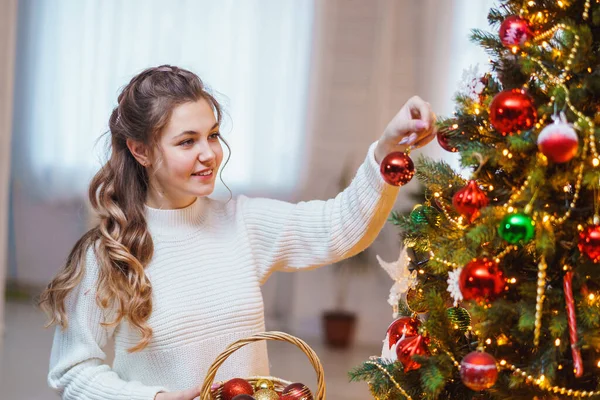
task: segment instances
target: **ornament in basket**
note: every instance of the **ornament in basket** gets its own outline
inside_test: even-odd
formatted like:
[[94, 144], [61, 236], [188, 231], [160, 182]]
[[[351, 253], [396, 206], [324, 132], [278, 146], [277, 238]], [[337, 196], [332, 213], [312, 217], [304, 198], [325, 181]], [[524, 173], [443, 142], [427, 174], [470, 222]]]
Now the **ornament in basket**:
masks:
[[[283, 332], [263, 332], [237, 341], [231, 344], [218, 356], [209, 369], [202, 386], [200, 400], [325, 400], [325, 384], [323, 367], [315, 352], [302, 340]], [[213, 383], [218, 369], [230, 355], [245, 345], [262, 340], [271, 340], [288, 342], [296, 345], [307, 355], [317, 374], [317, 392], [315, 398], [307, 386], [298, 382], [293, 383], [276, 377], [268, 376], [257, 376], [242, 378], [234, 378], [227, 381]]]

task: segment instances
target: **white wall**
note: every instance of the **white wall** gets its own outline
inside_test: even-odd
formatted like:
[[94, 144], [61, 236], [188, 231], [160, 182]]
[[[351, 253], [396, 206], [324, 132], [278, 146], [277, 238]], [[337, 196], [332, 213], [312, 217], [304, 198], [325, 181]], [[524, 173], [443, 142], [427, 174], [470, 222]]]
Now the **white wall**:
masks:
[[2, 348], [4, 325], [4, 299], [5, 287], [4, 282], [7, 269], [8, 213], [9, 194], [11, 133], [12, 127], [12, 104], [14, 73], [16, 20], [17, 8], [17, 0], [1, 0], [0, 5], [0, 53], [3, 57], [0, 57], [0, 349]]

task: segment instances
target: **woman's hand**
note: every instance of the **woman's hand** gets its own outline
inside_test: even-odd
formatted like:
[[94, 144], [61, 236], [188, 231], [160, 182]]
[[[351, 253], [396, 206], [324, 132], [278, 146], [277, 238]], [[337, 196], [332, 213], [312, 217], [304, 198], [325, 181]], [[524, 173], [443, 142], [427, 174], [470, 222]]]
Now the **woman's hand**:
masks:
[[436, 133], [434, 125], [435, 121], [435, 116], [431, 109], [430, 105], [416, 95], [408, 100], [387, 126], [375, 150], [375, 159], [379, 163], [390, 153], [398, 151], [403, 152], [409, 148], [414, 149], [424, 146], [434, 138]]
[[192, 400], [199, 396], [201, 392], [201, 386], [181, 391], [171, 392], [161, 392], [155, 395], [154, 400]]

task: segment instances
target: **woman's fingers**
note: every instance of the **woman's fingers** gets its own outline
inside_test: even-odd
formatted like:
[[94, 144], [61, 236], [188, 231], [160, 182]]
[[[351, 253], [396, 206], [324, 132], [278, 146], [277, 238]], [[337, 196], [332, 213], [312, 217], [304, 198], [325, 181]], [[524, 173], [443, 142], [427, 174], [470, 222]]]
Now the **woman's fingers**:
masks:
[[420, 139], [410, 146], [412, 150], [413, 149], [417, 149], [424, 146], [429, 143], [435, 138], [436, 134], [435, 130], [434, 132], [429, 133], [429, 135], [425, 137]]

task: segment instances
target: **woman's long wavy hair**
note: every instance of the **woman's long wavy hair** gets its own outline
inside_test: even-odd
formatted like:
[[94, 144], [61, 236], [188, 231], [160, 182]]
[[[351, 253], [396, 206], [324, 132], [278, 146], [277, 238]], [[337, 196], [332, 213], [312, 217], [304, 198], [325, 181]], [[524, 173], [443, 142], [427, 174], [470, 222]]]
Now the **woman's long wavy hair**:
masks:
[[175, 107], [186, 102], [194, 102], [204, 98], [212, 107], [220, 124], [222, 119], [222, 110], [220, 104], [207, 90], [198, 76], [191, 72], [174, 66], [164, 65], [158, 67], [146, 69], [134, 77], [122, 90], [118, 97], [118, 105], [113, 110], [109, 119], [110, 147], [110, 158], [93, 178], [88, 189], [89, 200], [99, 220], [98, 225], [85, 233], [72, 249], [63, 268], [59, 271], [40, 296], [38, 304], [48, 315], [50, 320], [46, 326], [59, 325], [64, 329], [69, 325], [64, 303], [67, 296], [81, 281], [85, 271], [86, 253], [90, 247], [94, 250], [99, 269], [97, 282], [96, 301], [101, 308], [115, 310], [113, 322], [103, 322], [103, 326], [116, 326], [124, 319], [140, 331], [141, 339], [137, 345], [128, 350], [132, 352], [141, 350], [147, 346], [152, 336], [152, 330], [147, 322], [152, 311], [152, 288], [144, 270], [152, 258], [154, 247], [144, 214], [144, 206], [150, 185], [148, 172], [132, 155], [126, 144], [128, 138], [155, 149], [162, 129], [166, 126]]

